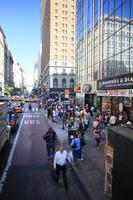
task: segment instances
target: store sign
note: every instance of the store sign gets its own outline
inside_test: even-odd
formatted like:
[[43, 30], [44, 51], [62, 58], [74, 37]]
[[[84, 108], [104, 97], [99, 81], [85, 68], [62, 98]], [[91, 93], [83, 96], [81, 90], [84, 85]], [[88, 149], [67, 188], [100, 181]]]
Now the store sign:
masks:
[[127, 89], [125, 90], [97, 90], [97, 96], [110, 96], [125, 97], [133, 97], [133, 89]]
[[118, 76], [111, 78], [104, 79], [100, 80], [97, 81], [97, 90], [110, 90], [115, 89], [113, 90], [120, 89], [133, 89], [133, 73], [128, 74], [119, 76]]
[[69, 98], [69, 90], [65, 90], [65, 98]]
[[79, 93], [81, 92], [81, 84], [75, 84], [74, 87], [74, 92]]

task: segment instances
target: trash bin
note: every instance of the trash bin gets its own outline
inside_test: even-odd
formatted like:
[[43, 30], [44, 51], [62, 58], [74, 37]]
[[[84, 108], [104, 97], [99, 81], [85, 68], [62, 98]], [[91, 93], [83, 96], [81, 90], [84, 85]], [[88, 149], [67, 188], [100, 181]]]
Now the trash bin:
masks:
[[68, 128], [68, 140], [70, 144], [71, 142], [71, 141], [74, 137], [76, 134], [76, 129], [72, 128]]

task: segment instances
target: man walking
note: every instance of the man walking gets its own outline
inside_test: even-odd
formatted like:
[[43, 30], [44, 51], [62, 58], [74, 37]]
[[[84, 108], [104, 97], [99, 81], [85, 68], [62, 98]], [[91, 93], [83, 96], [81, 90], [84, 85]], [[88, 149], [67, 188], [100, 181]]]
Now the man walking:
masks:
[[64, 185], [66, 190], [68, 189], [68, 184], [66, 174], [66, 169], [67, 155], [67, 151], [63, 149], [63, 146], [61, 145], [60, 144], [59, 151], [56, 152], [54, 159], [54, 169], [56, 169], [57, 179], [57, 183], [59, 183], [59, 178], [60, 172], [62, 172]]
[[48, 160], [50, 158], [51, 154], [54, 155], [55, 151], [56, 140], [57, 140], [56, 132], [50, 127], [48, 131], [47, 131], [45, 136], [44, 134], [44, 140], [46, 140], [46, 144], [47, 152]]

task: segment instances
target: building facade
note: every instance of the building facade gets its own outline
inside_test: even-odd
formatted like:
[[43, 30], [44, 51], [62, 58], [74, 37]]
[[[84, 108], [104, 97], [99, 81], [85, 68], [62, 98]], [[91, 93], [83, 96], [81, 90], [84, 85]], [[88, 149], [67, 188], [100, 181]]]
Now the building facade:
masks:
[[39, 73], [38, 68], [38, 61], [35, 61], [34, 64], [34, 88], [37, 89], [38, 89], [39, 76], [38, 73]]
[[14, 63], [12, 54], [10, 50], [11, 49], [6, 48], [8, 49], [5, 49], [6, 54], [5, 55], [5, 60], [7, 60], [5, 63], [5, 86], [14, 87], [14, 82], [13, 67], [13, 63]]
[[13, 58], [14, 60], [13, 67], [14, 81], [14, 86], [17, 88], [21, 88], [19, 89], [23, 90], [23, 73], [21, 72], [23, 72], [21, 68], [19, 63], [16, 61], [15, 57]]
[[[77, 20], [76, 21], [76, 83], [80, 83], [82, 87], [81, 93], [76, 94], [79, 101], [84, 101], [85, 98], [85, 103], [93, 104], [101, 104], [102, 107], [108, 109], [113, 106], [110, 105], [117, 105], [113, 102], [119, 101], [117, 96], [112, 98], [113, 97], [107, 97], [102, 96], [102, 101], [100, 95], [97, 96], [97, 80], [105, 79], [120, 75], [130, 74], [133, 73], [133, 0], [118, 0], [120, 1], [112, 0], [77, 0], [76, 11]], [[87, 92], [83, 89], [85, 84], [89, 84], [89, 89]], [[128, 97], [124, 97], [123, 102], [126, 102]], [[132, 99], [129, 100], [132, 101]]]
[[42, 60], [41, 71], [43, 86], [48, 92], [63, 92], [67, 88], [72, 89], [74, 85], [75, 79], [75, 38], [76, 6], [76, 0], [45, 0], [47, 1], [42, 0], [41, 8], [42, 18]]
[[4, 94], [4, 75], [5, 61], [5, 36], [3, 31], [0, 25], [0, 95]]

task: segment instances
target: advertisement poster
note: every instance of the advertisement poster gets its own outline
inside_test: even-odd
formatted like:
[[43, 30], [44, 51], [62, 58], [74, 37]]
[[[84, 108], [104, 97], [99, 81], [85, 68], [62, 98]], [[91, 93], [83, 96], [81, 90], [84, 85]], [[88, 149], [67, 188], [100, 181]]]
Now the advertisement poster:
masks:
[[65, 90], [65, 98], [67, 98], [68, 100], [69, 96], [69, 90]]
[[105, 144], [104, 151], [104, 165], [105, 175], [104, 173], [105, 180], [105, 184], [104, 191], [111, 200], [112, 192], [112, 178], [113, 162], [113, 147], [109, 146], [110, 145]]
[[81, 84], [75, 84], [74, 87], [74, 92], [79, 93], [81, 92]]

